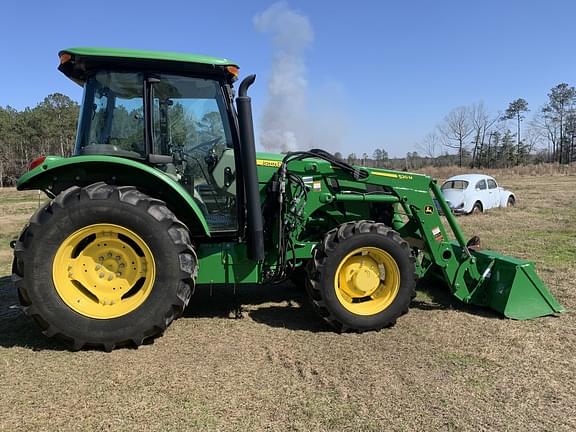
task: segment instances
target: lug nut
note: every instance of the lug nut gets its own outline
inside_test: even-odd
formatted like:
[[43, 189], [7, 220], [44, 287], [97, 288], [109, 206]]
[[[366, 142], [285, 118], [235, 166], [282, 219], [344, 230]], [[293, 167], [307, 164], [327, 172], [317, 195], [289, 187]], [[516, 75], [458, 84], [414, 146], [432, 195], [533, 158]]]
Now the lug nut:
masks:
[[99, 274], [99, 278], [104, 278], [105, 274], [102, 272], [100, 273]]
[[118, 261], [120, 261], [121, 257], [120, 256], [116, 256], [115, 259]]
[[114, 279], [114, 275], [112, 274], [110, 274], [108, 278], [108, 281], [112, 281]]
[[95, 268], [96, 272], [97, 271], [101, 269], [101, 265], [97, 264]]

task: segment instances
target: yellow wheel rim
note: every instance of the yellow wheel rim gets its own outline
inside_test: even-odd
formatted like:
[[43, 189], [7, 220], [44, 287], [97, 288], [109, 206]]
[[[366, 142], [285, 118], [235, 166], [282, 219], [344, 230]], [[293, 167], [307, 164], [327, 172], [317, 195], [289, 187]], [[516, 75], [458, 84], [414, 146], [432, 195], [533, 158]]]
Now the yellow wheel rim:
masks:
[[350, 252], [340, 263], [335, 274], [334, 284], [337, 297], [342, 306], [352, 313], [365, 316], [378, 314], [390, 306], [398, 294], [400, 283], [400, 273], [397, 263], [390, 254], [376, 247], [363, 247]]
[[91, 318], [102, 319], [112, 319], [128, 314], [141, 306], [148, 297], [154, 284], [155, 276], [155, 263], [149, 247], [137, 234], [121, 226], [110, 224], [95, 224], [83, 228], [69, 235], [62, 243], [56, 252], [53, 263], [52, 275], [56, 291], [65, 304], [78, 313]]

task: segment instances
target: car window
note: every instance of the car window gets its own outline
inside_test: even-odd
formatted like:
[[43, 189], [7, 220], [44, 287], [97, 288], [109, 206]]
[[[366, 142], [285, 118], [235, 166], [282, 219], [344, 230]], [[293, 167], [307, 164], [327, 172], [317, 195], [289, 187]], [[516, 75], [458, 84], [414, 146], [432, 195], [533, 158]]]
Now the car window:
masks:
[[497, 183], [492, 179], [488, 179], [487, 182], [488, 180], [488, 185], [489, 189], [493, 189], [497, 188]]
[[442, 185], [441, 189], [443, 190], [452, 189], [465, 190], [468, 186], [469, 182], [462, 180], [448, 180]]
[[476, 189], [485, 190], [487, 188], [486, 185], [486, 181], [484, 180], [480, 180], [476, 185]]

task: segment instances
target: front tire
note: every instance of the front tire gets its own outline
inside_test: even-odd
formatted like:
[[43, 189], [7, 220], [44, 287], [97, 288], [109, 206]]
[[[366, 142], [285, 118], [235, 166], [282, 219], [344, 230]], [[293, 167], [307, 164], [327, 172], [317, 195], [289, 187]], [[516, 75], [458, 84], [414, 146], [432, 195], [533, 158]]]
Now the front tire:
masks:
[[74, 350], [86, 346], [99, 347], [109, 351], [119, 346], [138, 345], [162, 333], [173, 320], [181, 315], [191, 296], [197, 271], [197, 258], [191, 245], [188, 230], [166, 206], [164, 202], [152, 198], [129, 186], [116, 187], [103, 183], [97, 183], [84, 188], [74, 186], [62, 192], [51, 202], [39, 209], [21, 235], [15, 247], [14, 276], [25, 313], [37, 322], [45, 335], [58, 337], [72, 343]]
[[358, 331], [377, 330], [394, 325], [398, 317], [408, 312], [409, 304], [414, 296], [416, 282], [415, 261], [407, 242], [403, 240], [397, 232], [383, 224], [369, 221], [358, 221], [345, 223], [327, 233], [324, 239], [315, 249], [313, 263], [310, 273], [309, 295], [315, 308], [322, 318], [339, 331], [353, 330]]

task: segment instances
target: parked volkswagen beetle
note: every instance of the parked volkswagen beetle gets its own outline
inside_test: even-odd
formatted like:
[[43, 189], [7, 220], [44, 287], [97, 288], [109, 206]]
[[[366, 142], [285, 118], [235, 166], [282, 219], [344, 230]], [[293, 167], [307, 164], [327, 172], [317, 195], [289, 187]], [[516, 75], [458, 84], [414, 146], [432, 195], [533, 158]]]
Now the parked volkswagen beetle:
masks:
[[442, 192], [449, 206], [454, 213], [461, 214], [480, 213], [490, 208], [514, 206], [516, 202], [516, 197], [512, 192], [499, 187], [495, 179], [489, 176], [481, 174], [465, 174], [451, 177], [444, 182], [441, 187]]

